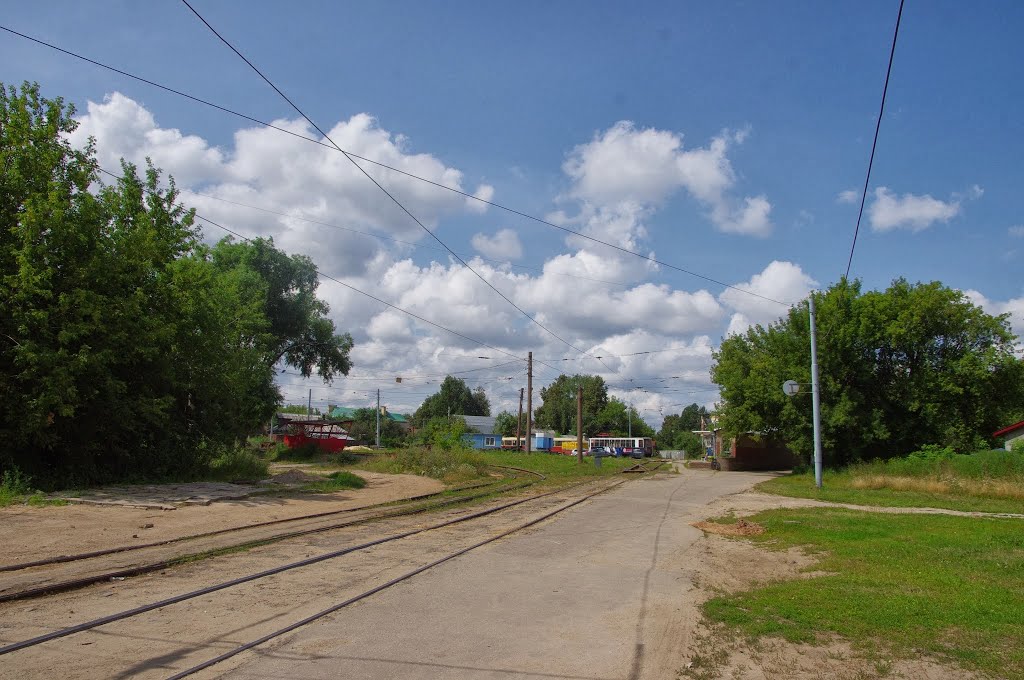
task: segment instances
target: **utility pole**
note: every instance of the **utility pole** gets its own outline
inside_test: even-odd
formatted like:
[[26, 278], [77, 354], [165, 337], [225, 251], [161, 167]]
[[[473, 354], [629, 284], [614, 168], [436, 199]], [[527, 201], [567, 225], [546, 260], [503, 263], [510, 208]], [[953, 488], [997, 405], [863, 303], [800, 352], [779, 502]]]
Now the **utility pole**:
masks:
[[583, 439], [582, 426], [583, 404], [583, 395], [582, 386], [578, 386], [577, 391], [577, 451], [578, 463], [583, 464]]
[[631, 423], [632, 404], [631, 401], [627, 408], [628, 428], [628, 437], [632, 438]]
[[820, 391], [817, 355], [816, 320], [814, 296], [812, 292], [809, 298], [809, 309], [811, 352], [812, 407], [813, 411], [814, 466], [816, 488], [822, 488], [822, 453], [820, 429]]
[[532, 444], [531, 440], [533, 423], [532, 422], [532, 370], [533, 361], [532, 351], [528, 353], [528, 373], [527, 396], [526, 441], [526, 453], [530, 453]]
[[311, 416], [311, 387], [309, 390], [308, 397], [307, 412], [307, 416]]
[[380, 391], [378, 387], [377, 391], [376, 428], [376, 448], [380, 449], [380, 420], [381, 416], [380, 397]]
[[521, 451], [520, 443], [522, 420], [524, 390], [525, 388], [521, 388], [519, 398], [519, 411], [517, 420], [516, 439], [516, 451]]

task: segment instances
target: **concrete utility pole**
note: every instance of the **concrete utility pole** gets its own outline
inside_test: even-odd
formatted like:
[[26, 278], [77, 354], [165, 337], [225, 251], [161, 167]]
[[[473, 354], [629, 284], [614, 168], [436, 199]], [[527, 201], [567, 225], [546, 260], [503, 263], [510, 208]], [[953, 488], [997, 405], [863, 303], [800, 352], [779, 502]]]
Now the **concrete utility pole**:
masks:
[[376, 428], [376, 448], [380, 449], [380, 420], [381, 416], [380, 397], [380, 391], [378, 387], [377, 391]]
[[815, 484], [817, 488], [822, 488], [822, 452], [820, 430], [820, 390], [817, 357], [816, 322], [815, 307], [813, 292], [809, 298], [809, 309], [811, 353], [812, 406], [813, 424]]
[[528, 353], [528, 377], [527, 392], [526, 447], [526, 453], [530, 453], [531, 449], [532, 427], [533, 427], [532, 418], [532, 367], [533, 361], [532, 351]]
[[521, 388], [519, 398], [519, 409], [517, 421], [516, 438], [516, 452], [521, 450], [520, 442], [521, 434], [522, 418], [523, 406], [524, 388]]
[[631, 423], [632, 404], [630, 403], [627, 407], [628, 429], [628, 437], [632, 438]]
[[582, 426], [583, 404], [583, 391], [581, 385], [577, 389], [577, 451], [578, 463], [583, 464], [583, 439]]
[[309, 390], [308, 397], [307, 412], [307, 416], [311, 416], [311, 387]]

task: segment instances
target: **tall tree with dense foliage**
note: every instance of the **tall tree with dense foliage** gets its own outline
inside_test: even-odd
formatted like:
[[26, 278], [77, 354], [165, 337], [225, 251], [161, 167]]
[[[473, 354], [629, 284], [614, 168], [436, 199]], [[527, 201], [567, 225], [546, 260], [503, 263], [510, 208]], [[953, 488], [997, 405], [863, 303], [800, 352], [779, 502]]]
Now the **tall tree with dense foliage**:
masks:
[[515, 436], [517, 431], [517, 425], [520, 430], [520, 435], [526, 429], [517, 423], [517, 415], [506, 411], [502, 411], [495, 417], [495, 433], [505, 436]]
[[[680, 435], [691, 434], [695, 430], [704, 429], [708, 424], [709, 413], [704, 406], [693, 403], [684, 408], [679, 415], [673, 414], [666, 416], [658, 435], [659, 443], [665, 448], [676, 448], [676, 442]], [[691, 438], [685, 438], [686, 442], [692, 442]]]
[[535, 424], [538, 428], [554, 430], [559, 433], [574, 434], [576, 429], [577, 401], [577, 388], [583, 387], [583, 432], [591, 436], [602, 430], [599, 416], [608, 404], [607, 386], [601, 376], [576, 374], [571, 376], [562, 374], [553, 382], [540, 390], [541, 405], [535, 409]]
[[[181, 205], [172, 179], [164, 189], [157, 170], [150, 166], [142, 179], [134, 166], [122, 163], [121, 178], [104, 186], [91, 148], [72, 149], [66, 137], [76, 127], [71, 106], [41, 97], [37, 86], [25, 84], [19, 89], [0, 89], [0, 310], [0, 469], [19, 467], [43, 484], [84, 483], [130, 477], [183, 476], [201, 471], [215, 451], [236, 441], [268, 418], [279, 398], [266, 348], [278, 329], [266, 306], [268, 283], [256, 268], [215, 265], [212, 251], [201, 243], [191, 212]], [[331, 370], [348, 369], [334, 358]]]
[[[590, 436], [601, 433], [624, 437], [632, 433], [632, 437], [650, 437], [654, 435], [654, 430], [644, 421], [640, 417], [636, 410], [615, 397], [610, 397], [605, 405], [589, 423], [593, 430], [585, 430]], [[588, 426], [588, 420], [585, 414], [583, 423]]]
[[[816, 296], [823, 446], [826, 463], [838, 465], [861, 459], [901, 455], [931, 443], [966, 452], [990, 444], [989, 435], [1024, 406], [1024, 364], [1014, 356], [1014, 337], [1005, 316], [990, 316], [961, 293], [937, 282], [912, 284], [898, 278], [887, 290], [862, 292], [859, 282], [842, 281]], [[751, 431], [781, 436], [795, 452], [808, 456], [812, 449], [811, 403], [808, 389], [791, 398], [784, 395], [780, 384], [789, 379], [805, 384], [810, 382], [808, 308], [806, 302], [791, 309], [786, 317], [766, 328], [758, 326], [724, 340], [715, 356], [712, 379], [721, 386], [722, 405], [720, 425], [731, 434]]]
[[227, 236], [210, 251], [210, 261], [220, 272], [237, 272], [251, 283], [246, 293], [255, 303], [260, 305], [267, 320], [267, 326], [257, 340], [265, 363], [271, 367], [280, 362], [297, 369], [306, 378], [315, 372], [328, 383], [337, 374], [347, 375], [352, 365], [348, 356], [354, 342], [349, 334], [336, 334], [334, 323], [328, 317], [329, 305], [315, 295], [320, 282], [313, 260], [303, 255], [289, 255], [275, 248], [272, 239], [255, 239], [245, 242], [237, 242]]
[[489, 402], [482, 388], [472, 391], [462, 379], [447, 376], [442, 383], [438, 392], [424, 400], [413, 416], [415, 422], [421, 425], [432, 418], [448, 417], [450, 415], [462, 415], [485, 416], [490, 415], [490, 409]]

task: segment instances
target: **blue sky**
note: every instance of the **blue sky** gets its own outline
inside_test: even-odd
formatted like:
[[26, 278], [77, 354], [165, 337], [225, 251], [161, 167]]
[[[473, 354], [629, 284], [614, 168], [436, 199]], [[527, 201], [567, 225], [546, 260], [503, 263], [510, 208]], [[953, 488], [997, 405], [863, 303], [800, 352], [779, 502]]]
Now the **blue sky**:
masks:
[[[197, 0], [195, 7], [326, 129], [334, 126], [370, 158], [377, 152], [444, 182], [492, 193], [494, 200], [714, 278], [788, 302], [835, 281], [844, 271], [858, 205], [839, 196], [862, 187], [898, 3], [468, 3], [232, 3]], [[1024, 214], [1019, 191], [1024, 144], [1019, 77], [1024, 6], [1018, 3], [911, 2], [905, 8], [875, 165], [852, 273], [870, 287], [884, 287], [893, 277], [940, 281], [965, 290], [992, 312], [1011, 312], [1016, 331], [1024, 331], [1024, 280], [1017, 265], [1024, 250]], [[572, 345], [605, 355], [678, 347], [659, 363], [623, 358], [609, 368], [589, 358], [556, 366], [602, 373], [654, 423], [678, 401], [714, 401], [706, 375], [710, 351], [726, 331], [769, 320], [785, 309], [596, 245], [492, 208], [482, 212], [441, 191], [396, 180], [388, 186], [455, 251], [548, 270], [552, 275], [486, 262], [476, 269]], [[38, 80], [47, 96], [63, 96], [91, 118], [84, 127], [109, 157], [150, 155], [190, 190], [427, 245], [429, 238], [382, 200], [370, 183], [335, 166], [339, 159], [273, 132], [236, 139], [250, 124], [0, 33], [0, 81]], [[20, 3], [4, 13], [3, 25], [261, 118], [296, 120], [296, 115], [179, 2]], [[558, 340], [523, 323], [518, 313], [443, 253], [305, 225], [194, 197], [196, 205], [249, 233], [269, 234], [355, 285], [495, 346], [554, 359], [580, 356]], [[352, 330], [358, 342], [352, 394], [315, 385], [323, 401], [357, 402], [382, 374], [432, 375], [480, 367], [479, 350], [324, 284], [340, 327]], [[497, 405], [509, 406], [521, 380], [500, 368], [466, 375], [490, 390]], [[668, 394], [625, 390], [679, 372], [679, 391]], [[415, 407], [419, 395], [388, 386], [395, 411]]]

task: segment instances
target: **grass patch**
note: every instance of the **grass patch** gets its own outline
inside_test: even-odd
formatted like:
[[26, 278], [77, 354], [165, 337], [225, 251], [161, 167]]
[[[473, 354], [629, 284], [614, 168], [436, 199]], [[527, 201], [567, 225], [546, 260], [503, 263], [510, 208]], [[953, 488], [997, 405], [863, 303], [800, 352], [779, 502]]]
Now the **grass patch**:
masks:
[[778, 636], [795, 643], [825, 642], [831, 636], [844, 637], [860, 650], [882, 650], [893, 656], [912, 658], [925, 654], [1000, 677], [1024, 677], [1024, 622], [1020, 606], [1024, 578], [1024, 527], [1020, 520], [914, 515], [879, 515], [848, 510], [815, 508], [806, 510], [772, 510], [748, 518], [766, 527], [765, 534], [748, 539], [774, 550], [802, 546], [822, 556], [812, 569], [829, 572], [826, 576], [784, 582], [711, 599], [702, 606], [706, 617], [750, 636]]
[[528, 454], [524, 452], [492, 451], [480, 452], [488, 463], [522, 468], [543, 474], [551, 481], [569, 481], [594, 477], [604, 477], [615, 476], [623, 470], [636, 464], [641, 461], [626, 457], [604, 457], [600, 468], [596, 468], [593, 458], [585, 456], [581, 465], [576, 457], [567, 455], [535, 452]]
[[4, 471], [0, 478], [0, 507], [7, 507], [11, 505], [22, 504], [33, 506], [50, 506], [67, 505], [66, 501], [47, 497], [32, 487], [30, 477], [23, 474], [18, 468], [12, 468]]
[[943, 450], [926, 450], [903, 458], [857, 464], [840, 471], [824, 471], [822, 490], [815, 488], [812, 474], [795, 474], [763, 482], [756, 487], [762, 491], [786, 496], [814, 498], [819, 500], [857, 504], [903, 507], [932, 507], [971, 511], [1024, 513], [1024, 455], [1005, 451], [984, 451], [968, 455], [959, 455]]
[[345, 471], [336, 471], [326, 476], [322, 481], [311, 482], [302, 486], [300, 490], [304, 492], [313, 493], [329, 493], [340, 490], [347, 489], [360, 489], [365, 487], [367, 483], [366, 480], [353, 473]]
[[392, 474], [413, 474], [430, 477], [450, 483], [458, 483], [472, 480], [486, 475], [488, 461], [480, 452], [470, 449], [459, 448], [447, 450], [438, 448], [410, 447], [391, 453], [383, 454], [357, 464], [359, 468], [371, 471]]

